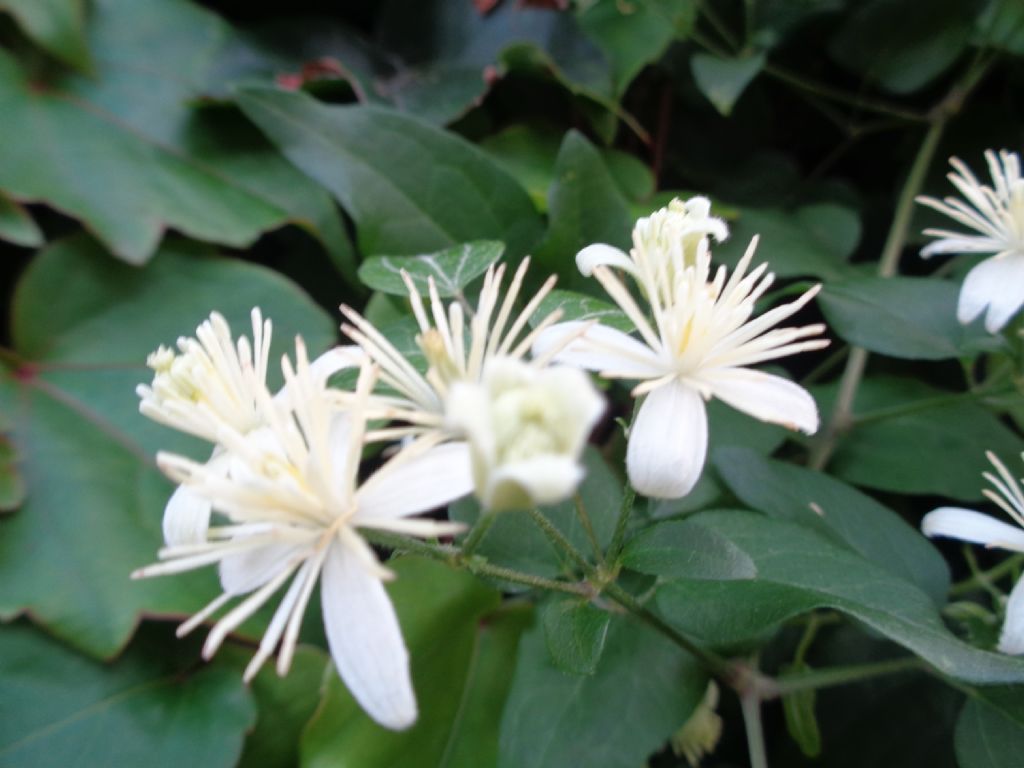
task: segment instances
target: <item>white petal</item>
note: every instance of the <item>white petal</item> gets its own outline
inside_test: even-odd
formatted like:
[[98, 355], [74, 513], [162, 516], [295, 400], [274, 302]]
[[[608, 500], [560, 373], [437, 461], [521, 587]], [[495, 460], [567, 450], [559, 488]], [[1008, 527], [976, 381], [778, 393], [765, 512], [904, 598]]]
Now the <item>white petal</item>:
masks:
[[379, 517], [390, 518], [406, 516], [428, 511], [444, 505], [472, 491], [473, 483], [468, 444], [461, 442], [438, 445], [418, 457], [400, 462], [401, 455], [382, 468], [360, 488], [356, 495], [358, 508], [353, 520], [356, 525]]
[[[552, 358], [555, 362], [595, 371], [611, 371], [629, 378], [653, 378], [666, 374], [666, 368], [658, 356], [650, 347], [627, 334], [615, 329], [597, 324], [591, 325], [584, 335], [573, 340]], [[570, 321], [552, 326], [541, 333], [535, 341], [532, 349], [533, 357], [541, 357], [553, 348], [563, 345], [566, 338], [578, 333], [579, 329], [587, 325], [585, 321]]]
[[196, 543], [205, 541], [212, 508], [211, 503], [184, 485], [180, 485], [171, 496], [165, 508], [162, 527], [166, 544], [171, 546]]
[[707, 419], [705, 405], [698, 392], [679, 381], [673, 381], [651, 392], [641, 406], [628, 440], [626, 461], [628, 474], [633, 487], [642, 494], [657, 498], [680, 498], [689, 492], [700, 477], [707, 451]]
[[224, 557], [220, 562], [219, 569], [220, 582], [224, 592], [233, 595], [242, 595], [261, 587], [284, 569], [303, 546], [294, 544], [269, 544]]
[[1024, 302], [1024, 257], [1015, 255], [987, 259], [976, 266], [968, 273], [961, 290], [958, 307], [958, 318], [961, 323], [969, 323], [988, 307], [985, 323], [986, 330], [992, 333], [998, 332], [1020, 308]]
[[729, 405], [762, 421], [780, 424], [788, 428], [811, 434], [817, 430], [819, 423], [817, 407], [813, 397], [802, 387], [784, 378], [748, 368], [724, 368], [700, 373], [700, 380], [709, 384], [713, 395]]
[[1024, 653], [1024, 578], [1020, 578], [1011, 592], [1006, 606], [1004, 622], [998, 645], [998, 650], [1003, 653], [1016, 655]]
[[942, 507], [934, 510], [925, 515], [921, 523], [922, 532], [927, 536], [932, 537], [936, 536], [949, 537], [976, 544], [1024, 552], [1024, 531], [1019, 527], [1011, 525], [985, 514], [963, 508]]
[[310, 363], [310, 371], [314, 378], [319, 381], [326, 380], [335, 373], [346, 368], [359, 366], [365, 357], [363, 350], [357, 345], [344, 345], [335, 347], [320, 355]]
[[[205, 541], [212, 509], [211, 503], [191, 490], [187, 486], [181, 485], [174, 491], [165, 508], [162, 526], [166, 544], [170, 546], [198, 543]], [[204, 468], [220, 476], [226, 475], [230, 462], [229, 454], [216, 451]]]
[[633, 274], [637, 271], [636, 266], [631, 258], [624, 252], [618, 248], [605, 244], [599, 243], [590, 245], [579, 251], [576, 257], [576, 263], [581, 274], [587, 277], [591, 276], [595, 267], [605, 265], [625, 270]]
[[417, 707], [410, 677], [409, 658], [395, 611], [381, 581], [369, 572], [352, 553], [335, 541], [331, 546], [323, 566], [321, 586], [324, 624], [331, 654], [339, 674], [360, 706], [380, 725], [395, 730], [403, 730], [412, 725], [417, 717]]
[[554, 504], [570, 497], [584, 477], [585, 470], [570, 457], [554, 455], [538, 457], [501, 466], [495, 469], [489, 480], [489, 484], [483, 502], [485, 507], [493, 511], [515, 509], [525, 509], [538, 505]]

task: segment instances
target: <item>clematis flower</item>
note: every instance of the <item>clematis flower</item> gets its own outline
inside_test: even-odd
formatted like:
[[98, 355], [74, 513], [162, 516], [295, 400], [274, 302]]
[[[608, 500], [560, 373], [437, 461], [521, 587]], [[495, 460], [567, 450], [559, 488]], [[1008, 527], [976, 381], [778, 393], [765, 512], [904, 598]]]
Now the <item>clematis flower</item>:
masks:
[[[646, 395], [630, 432], [627, 447], [627, 470], [633, 487], [650, 497], [677, 498], [688, 494], [699, 478], [706, 458], [708, 431], [705, 401], [715, 397], [756, 418], [813, 434], [818, 427], [818, 413], [813, 399], [805, 389], [786, 379], [747, 368], [753, 364], [828, 345], [828, 340], [807, 338], [824, 332], [820, 323], [796, 328], [772, 329], [777, 323], [799, 311], [817, 294], [820, 286], [813, 287], [796, 300], [753, 319], [754, 305], [775, 279], [764, 263], [747, 274], [758, 240], [752, 242], [730, 277], [722, 266], [712, 276], [707, 236], [681, 245], [666, 242], [652, 246], [637, 229], [629, 256], [606, 245], [586, 247], [577, 257], [577, 264], [594, 276], [635, 325], [641, 339], [601, 324], [584, 328], [580, 322], [559, 323], [543, 332], [534, 344], [534, 354], [553, 355], [553, 361], [593, 370], [605, 378], [640, 380], [632, 395]], [[625, 258], [634, 265], [626, 271], [633, 275], [650, 305], [651, 320], [610, 267], [622, 267]], [[676, 208], [664, 209], [650, 218], [686, 215]]]
[[[445, 306], [432, 279], [428, 280], [429, 305], [425, 304], [409, 276], [403, 272], [411, 305], [419, 330], [416, 341], [429, 366], [426, 374], [420, 373], [406, 357], [368, 321], [349, 306], [340, 309], [349, 322], [341, 328], [380, 369], [380, 380], [394, 394], [374, 396], [371, 407], [374, 417], [404, 421], [408, 426], [373, 433], [374, 438], [437, 435], [453, 438], [458, 436], [446, 419], [446, 402], [451, 386], [457, 382], [479, 382], [488, 361], [496, 357], [523, 359], [537, 335], [560, 319], [561, 311], [552, 312], [531, 330], [526, 331], [528, 321], [555, 284], [554, 275], [533, 295], [521, 312], [515, 314], [514, 309], [529, 263], [528, 257], [520, 264], [502, 297], [502, 287], [506, 266], [491, 266], [486, 272], [477, 307], [467, 321], [462, 303], [454, 300]], [[547, 360], [535, 360], [532, 364], [543, 367]], [[468, 346], [465, 335], [467, 324], [469, 329]]]
[[990, 253], [995, 254], [971, 269], [962, 285], [957, 312], [959, 322], [966, 324], [985, 312], [985, 328], [991, 333], [999, 332], [1024, 303], [1024, 186], [1018, 154], [1003, 150], [998, 155], [989, 149], [985, 154], [994, 187], [982, 184], [961, 160], [955, 157], [949, 160], [955, 171], [946, 176], [965, 198], [947, 197], [942, 200], [925, 196], [917, 197], [916, 201], [949, 217], [978, 234], [939, 229], [927, 229], [923, 233], [939, 239], [922, 249], [921, 256], [954, 253]]
[[186, 634], [237, 597], [241, 601], [216, 622], [204, 645], [203, 656], [209, 658], [231, 632], [288, 584], [244, 678], [249, 681], [279, 646], [277, 669], [281, 675], [289, 670], [305, 608], [318, 578], [321, 582], [323, 618], [331, 655], [341, 677], [364, 710], [380, 724], [393, 729], [407, 728], [416, 719], [417, 710], [409, 673], [408, 656], [396, 615], [382, 583], [392, 577], [359, 532], [367, 528], [418, 536], [450, 535], [463, 529], [458, 524], [411, 518], [467, 494], [473, 487], [465, 448], [454, 444], [437, 446], [425, 441], [401, 451], [360, 485], [357, 478], [366, 425], [366, 404], [376, 373], [369, 364], [362, 367], [355, 397], [344, 412], [334, 409], [335, 397], [311, 367], [301, 340], [296, 341], [296, 367], [283, 359], [286, 397], [274, 399], [264, 387], [254, 392], [261, 427], [246, 433], [224, 423], [215, 435], [228, 457], [226, 473], [174, 454], [158, 454], [158, 464], [168, 476], [208, 502], [224, 521], [208, 527], [202, 542], [167, 546], [159, 552], [161, 562], [135, 571], [136, 578], [177, 573], [217, 563], [223, 593], [179, 628], [179, 635]]
[[485, 507], [492, 510], [519, 509], [562, 501], [572, 495], [585, 473], [579, 459], [589, 435], [605, 408], [603, 399], [585, 374], [575, 368], [555, 367], [538, 370], [514, 358], [495, 357], [487, 362], [480, 383], [460, 381], [453, 384], [448, 403], [448, 421], [467, 436], [471, 451], [473, 472], [477, 496]]
[[[998, 474], [986, 472], [982, 476], [993, 486], [983, 490], [983, 494], [1007, 514], [1016, 525], [1011, 525], [985, 514], [963, 508], [941, 507], [926, 514], [921, 523], [922, 531], [929, 537], [942, 536], [991, 547], [1024, 553], [1024, 493], [1020, 482], [992, 452], [986, 452], [987, 457]], [[1011, 592], [1005, 608], [1005, 618], [997, 650], [1009, 654], [1024, 654], [1024, 579], [1020, 579]]]
[[[251, 310], [252, 342], [244, 335], [234, 340], [228, 323], [220, 313], [214, 312], [196, 328], [195, 337], [182, 337], [177, 340], [178, 353], [162, 345], [147, 357], [147, 365], [155, 372], [151, 385], [140, 384], [136, 390], [140, 400], [139, 412], [157, 422], [210, 442], [215, 446], [207, 466], [210, 471], [223, 475], [227, 470], [228, 458], [218, 445], [218, 434], [225, 428], [244, 435], [263, 425], [258, 399], [265, 388], [272, 332], [272, 321], [263, 318], [259, 307]], [[163, 532], [167, 545], [197, 543], [204, 539], [211, 512], [209, 501], [197, 496], [185, 485], [177, 487], [167, 503], [163, 519]], [[312, 374], [325, 379], [335, 370], [350, 363], [343, 355], [344, 350], [337, 349], [324, 354], [311, 363]]]

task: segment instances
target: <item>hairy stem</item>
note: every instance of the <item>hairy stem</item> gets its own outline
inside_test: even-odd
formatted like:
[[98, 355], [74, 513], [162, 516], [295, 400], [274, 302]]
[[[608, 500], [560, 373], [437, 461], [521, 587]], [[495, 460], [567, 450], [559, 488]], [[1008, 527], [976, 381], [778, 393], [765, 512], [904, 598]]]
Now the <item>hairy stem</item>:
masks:
[[871, 663], [847, 666], [840, 666], [781, 675], [775, 679], [776, 694], [779, 696], [804, 690], [821, 688], [858, 682], [869, 679], [908, 671], [929, 669], [928, 664], [916, 656]]

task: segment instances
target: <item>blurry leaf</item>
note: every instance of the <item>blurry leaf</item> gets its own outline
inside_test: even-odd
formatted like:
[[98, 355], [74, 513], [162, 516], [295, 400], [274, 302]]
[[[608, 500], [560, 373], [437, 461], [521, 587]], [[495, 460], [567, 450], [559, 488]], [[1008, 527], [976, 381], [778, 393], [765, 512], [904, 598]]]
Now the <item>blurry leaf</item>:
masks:
[[977, 38], [974, 42], [979, 45], [991, 45], [1019, 56], [1024, 56], [1024, 6], [1019, 3], [1000, 0], [993, 0], [979, 17], [977, 23]]
[[630, 617], [614, 616], [611, 621], [602, 655], [595, 674], [588, 676], [568, 675], [552, 663], [540, 626], [525, 634], [520, 645], [513, 684], [502, 722], [499, 768], [564, 768], [568, 766], [600, 766], [604, 768], [635, 768], [666, 742], [671, 734], [683, 724], [703, 697], [708, 678], [695, 660], [663, 636]]
[[[341, 268], [350, 267], [351, 251], [343, 226], [328, 195], [276, 154], [254, 128], [231, 109], [196, 111], [190, 104], [204, 89], [211, 53], [231, 32], [218, 18], [182, 0], [168, 0], [156, 6], [127, 0], [94, 0], [89, 28], [91, 48], [102, 52], [94, 77], [67, 75], [41, 80], [8, 54], [0, 51], [0, 100], [4, 104], [5, 138], [0, 147], [0, 188], [20, 201], [41, 201], [80, 219], [120, 258], [135, 264], [148, 260], [168, 226], [194, 237], [239, 247], [249, 245], [265, 231], [292, 221], [306, 227], [319, 238]], [[82, 180], [103, 180], [82, 187]]]
[[[805, 756], [813, 758], [821, 754], [821, 736], [815, 714], [816, 690], [811, 688], [787, 693], [782, 696], [783, 709], [787, 730]], [[805, 672], [811, 669], [805, 664], [795, 664], [786, 667], [785, 672]]]
[[500, 3], [484, 14], [470, 3], [451, 3], [444, 0], [426, 0], [412, 4], [393, 0], [385, 5], [378, 19], [381, 43], [415, 68], [457, 65], [476, 68], [482, 79], [486, 68], [500, 64], [506, 66], [528, 59], [542, 62], [556, 79], [571, 90], [598, 98], [612, 96], [611, 75], [607, 61], [601, 51], [580, 29], [574, 14], [523, 3]]
[[[716, 399], [713, 399], [706, 404], [709, 423], [709, 446], [712, 451], [719, 446], [737, 446], [751, 449], [768, 456], [785, 442], [791, 432], [780, 425], [763, 422]], [[786, 375], [779, 369], [775, 371], [768, 370], [778, 375]]]
[[1020, 765], [1021, 757], [1024, 752], [1024, 708], [1020, 703], [1021, 688], [1015, 690], [1016, 706], [1012, 707], [1013, 715], [1002, 708], [993, 707], [982, 698], [968, 698], [957, 722], [955, 734], [956, 755], [960, 768], [1015, 768]]
[[871, 0], [856, 7], [829, 46], [829, 53], [837, 62], [894, 93], [910, 93], [927, 84], [951, 66], [965, 50], [980, 3], [975, 0], [934, 0], [925, 9], [915, 0]]
[[[493, 623], [490, 616], [500, 601], [500, 595], [463, 571], [457, 571], [433, 561], [408, 557], [389, 562], [399, 577], [388, 585], [410, 654], [413, 682], [419, 705], [419, 719], [407, 732], [391, 732], [373, 722], [359, 707], [335, 673], [328, 679], [319, 709], [303, 735], [301, 747], [302, 765], [306, 768], [390, 768], [401, 764], [414, 754], [416, 766], [464, 766], [470, 768], [474, 763], [448, 761], [465, 740], [479, 765], [493, 764], [497, 741], [498, 712], [510, 678], [507, 654], [498, 665], [490, 654], [513, 653], [523, 621], [515, 615], [506, 620], [499, 611]], [[487, 720], [467, 707], [486, 708]]]
[[570, 131], [564, 139], [555, 166], [556, 179], [549, 193], [549, 228], [544, 240], [536, 251], [536, 264], [558, 275], [566, 287], [590, 287], [593, 281], [581, 276], [575, 266], [575, 256], [584, 246], [594, 243], [604, 243], [628, 249], [632, 220], [625, 201], [610, 175], [598, 151], [578, 132]]
[[217, 662], [197, 668], [195, 644], [180, 644], [164, 629], [149, 628], [117, 661], [106, 665], [83, 657], [23, 623], [0, 627], [0, 677], [6, 694], [0, 698], [0, 762], [7, 768], [64, 768], [68, 766], [143, 766], [178, 768], [184, 764], [227, 768], [236, 764], [246, 730], [252, 726], [255, 714], [251, 698], [236, 670]]
[[781, 277], [812, 276], [829, 280], [841, 277], [850, 271], [844, 260], [855, 250], [860, 237], [859, 217], [850, 209], [832, 204], [820, 204], [794, 210], [741, 208], [739, 219], [731, 224], [730, 239], [714, 248], [715, 257], [729, 265], [735, 264], [747, 248], [753, 236], [759, 235], [759, 242], [753, 264], [768, 262], [772, 272]]
[[40, 247], [44, 241], [43, 234], [27, 211], [21, 206], [0, 193], [0, 239], [23, 247]]
[[0, 0], [0, 11], [11, 14], [29, 37], [52, 56], [81, 71], [88, 72], [93, 68], [85, 34], [86, 18], [85, 0]]
[[828, 283], [817, 299], [831, 328], [846, 341], [874, 352], [900, 358], [932, 360], [972, 356], [981, 351], [990, 351], [1003, 345], [1002, 337], [986, 333], [979, 322], [965, 327], [955, 319], [959, 287], [951, 282], [927, 278], [898, 277], [888, 278], [866, 277]]
[[541, 613], [541, 621], [548, 650], [556, 667], [565, 672], [578, 675], [592, 675], [597, 668], [605, 643], [611, 616], [608, 612], [600, 609], [585, 601], [553, 598], [546, 603]]
[[622, 561], [625, 566], [636, 571], [669, 579], [686, 578], [726, 580], [735, 579], [751, 579], [757, 577], [757, 570], [752, 559], [729, 540], [704, 526], [687, 520], [667, 522], [645, 529], [628, 543], [623, 552]]
[[833, 541], [841, 541], [867, 559], [896, 576], [912, 583], [931, 597], [936, 606], [945, 604], [950, 578], [946, 562], [928, 540], [895, 513], [868, 496], [827, 475], [780, 461], [764, 458], [749, 449], [723, 448], [713, 454], [715, 466], [732, 492], [747, 506], [776, 518], [800, 523], [818, 531]]
[[755, 563], [757, 578], [724, 580], [682, 579], [664, 583], [657, 591], [657, 604], [663, 615], [675, 626], [698, 642], [726, 646], [756, 638], [788, 619], [821, 608], [830, 608], [847, 614], [926, 660], [942, 673], [963, 681], [983, 684], [1024, 682], [1024, 660], [973, 648], [948, 632], [931, 600], [916, 587], [806, 527], [752, 513], [729, 511], [700, 512], [689, 520], [729, 540]]
[[535, 326], [556, 309], [562, 311], [560, 322], [598, 320], [601, 324], [629, 333], [635, 328], [632, 322], [615, 304], [584, 294], [562, 290], [553, 290], [541, 302], [531, 318], [531, 325]]
[[355, 219], [360, 246], [367, 255], [423, 253], [482, 238], [505, 241], [510, 259], [519, 259], [539, 238], [541, 223], [528, 197], [518, 184], [486, 155], [465, 140], [410, 117], [392, 111], [362, 106], [336, 107], [324, 105], [305, 94], [247, 87], [240, 92], [239, 104], [297, 166], [329, 188]]
[[[300, 332], [314, 355], [334, 340], [334, 322], [291, 283], [264, 268], [213, 256], [206, 248], [192, 244], [167, 244], [144, 272], [116, 262], [96, 243], [82, 236], [58, 243], [39, 254], [22, 277], [14, 301], [12, 334], [20, 368], [0, 374], [0, 388], [27, 487], [27, 498], [19, 512], [0, 521], [0, 615], [26, 611], [61, 639], [93, 655], [108, 656], [124, 645], [140, 614], [193, 612], [218, 593], [214, 574], [207, 572], [131, 582], [128, 573], [154, 559], [162, 541], [161, 518], [171, 487], [154, 466], [153, 457], [158, 449], [173, 450], [205, 460], [210, 448], [139, 416], [134, 386], [153, 375], [143, 364], [150, 351], [194, 330], [213, 308], [222, 312], [236, 332], [251, 335], [250, 308], [261, 304], [274, 321], [275, 341], [269, 359], [278, 361]], [[272, 387], [280, 384], [281, 376], [273, 370]]]
[[[515, 124], [482, 140], [479, 145], [515, 178], [529, 194], [538, 210], [547, 211], [549, 190], [555, 181], [556, 163], [562, 138], [561, 132], [526, 124]], [[622, 194], [632, 200], [643, 199], [652, 194], [655, 184], [651, 170], [634, 156], [618, 150], [598, 147], [606, 167]]]
[[[554, 577], [563, 572], [562, 554], [555, 550], [547, 538], [525, 512], [512, 511], [499, 514], [474, 553], [495, 564], [543, 576]], [[597, 449], [589, 445], [582, 458], [587, 473], [579, 489], [582, 502], [593, 525], [595, 537], [602, 549], [610, 543], [621, 506], [622, 496], [621, 481], [612, 471]], [[559, 504], [545, 507], [544, 514], [553, 522], [580, 552], [590, 553], [594, 548], [580, 521], [573, 500], [568, 500]], [[451, 519], [472, 525], [480, 516], [480, 507], [474, 499], [468, 498], [454, 503], [449, 509]], [[523, 591], [522, 585], [503, 585], [507, 591]]]
[[359, 277], [369, 287], [389, 294], [406, 297], [409, 292], [401, 276], [402, 270], [406, 271], [420, 294], [424, 296], [428, 295], [428, 279], [433, 277], [439, 296], [446, 298], [456, 296], [470, 283], [485, 272], [489, 266], [501, 258], [505, 245], [496, 241], [476, 241], [451, 247], [435, 253], [401, 257], [380, 256], [367, 259], [359, 267]]
[[695, 82], [700, 90], [723, 116], [729, 116], [734, 105], [752, 80], [759, 74], [766, 62], [763, 52], [743, 58], [723, 59], [710, 54], [696, 53], [691, 60], [691, 67]]
[[685, 38], [691, 30], [696, 18], [698, 5], [687, 0], [635, 0], [629, 3], [616, 0], [591, 0], [579, 4], [577, 13], [580, 25], [587, 34], [596, 41], [611, 62], [616, 94], [621, 97], [643, 67], [659, 59], [673, 40]]
[[[25, 482], [18, 467], [19, 459], [15, 446], [11, 442], [9, 434], [5, 432], [0, 433], [0, 513], [11, 512], [19, 508], [24, 501], [26, 491]], [[9, 429], [9, 425], [1, 425], [5, 430]]]
[[917, 493], [946, 496], [963, 501], [981, 501], [984, 482], [980, 474], [990, 469], [984, 453], [990, 450], [1005, 458], [1020, 454], [1020, 438], [983, 405], [968, 398], [959, 399], [953, 392], [935, 389], [917, 380], [873, 376], [861, 382], [854, 405], [853, 425], [840, 442], [829, 465], [830, 471], [848, 482], [876, 489], [912, 494]]
[[[322, 683], [330, 676], [336, 677], [329, 655], [320, 649], [307, 646], [299, 646], [293, 658], [291, 669], [285, 677], [279, 677], [272, 664], [265, 665], [250, 686], [257, 705], [257, 716], [255, 725], [246, 737], [243, 753], [238, 764], [239, 768], [292, 768], [298, 764], [300, 738], [304, 728], [314, 714], [320, 701]], [[237, 652], [244, 660], [238, 665], [241, 671], [248, 662], [248, 654]], [[234, 646], [228, 646], [220, 654], [236, 650]]]

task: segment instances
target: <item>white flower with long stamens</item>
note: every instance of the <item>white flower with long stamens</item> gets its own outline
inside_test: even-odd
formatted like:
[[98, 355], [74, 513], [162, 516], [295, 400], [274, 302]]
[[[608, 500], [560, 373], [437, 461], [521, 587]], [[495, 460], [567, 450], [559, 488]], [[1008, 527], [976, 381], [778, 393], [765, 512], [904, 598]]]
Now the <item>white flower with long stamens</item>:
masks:
[[[985, 472], [982, 476], [993, 486], [983, 490], [983, 494], [1007, 514], [1017, 525], [1011, 525], [985, 514], [963, 508], [947, 507], [938, 508], [926, 514], [921, 523], [922, 531], [929, 537], [939, 536], [949, 537], [976, 544], [1024, 553], [1024, 493], [1021, 483], [991, 451], [986, 454], [997, 473]], [[1024, 654], [1024, 579], [1020, 579], [1011, 592], [1006, 605], [1004, 623], [997, 649], [1006, 654]]]
[[[691, 257], [683, 247], [662, 251], [632, 250], [633, 273], [650, 303], [652, 322], [606, 262], [592, 267], [593, 274], [635, 325], [642, 340], [607, 326], [594, 325], [583, 331], [579, 322], [560, 323], [546, 330], [533, 346], [535, 354], [549, 354], [555, 348], [554, 360], [592, 370], [607, 378], [640, 380], [632, 394], [647, 396], [638, 411], [628, 439], [627, 470], [633, 487], [648, 496], [674, 499], [686, 495], [700, 477], [707, 450], [707, 419], [704, 401], [715, 397], [756, 418], [812, 434], [818, 427], [818, 413], [813, 399], [805, 389], [786, 379], [751, 369], [747, 366], [828, 345], [828, 340], [807, 338], [823, 333], [824, 325], [772, 329], [778, 322], [796, 313], [818, 293], [817, 285], [792, 302], [775, 308], [753, 319], [754, 305], [775, 279], [764, 263], [746, 275], [756, 246], [756, 237], [730, 277], [721, 266], [712, 279], [707, 237], [700, 239]], [[566, 345], [566, 336], [578, 335]]]
[[970, 269], [962, 287], [957, 311], [959, 322], [967, 324], [986, 311], [985, 328], [991, 333], [998, 332], [1024, 304], [1024, 185], [1019, 155], [1003, 150], [998, 155], [990, 150], [985, 153], [994, 187], [980, 183], [963, 162], [954, 157], [949, 160], [955, 171], [947, 176], [965, 198], [947, 197], [943, 200], [925, 196], [916, 198], [917, 202], [936, 210], [977, 233], [973, 234], [942, 229], [926, 229], [923, 234], [939, 238], [921, 251], [922, 256], [953, 253], [990, 253], [995, 255]]
[[448, 420], [466, 435], [470, 446], [477, 497], [489, 510], [524, 509], [541, 504], [557, 503], [571, 496], [584, 476], [580, 457], [589, 435], [605, 408], [604, 401], [585, 373], [570, 367], [554, 367], [538, 370], [516, 359], [496, 357], [488, 361], [480, 383], [455, 382], [448, 400]]
[[[429, 302], [425, 304], [408, 275], [403, 273], [413, 313], [419, 329], [416, 341], [429, 366], [426, 373], [420, 373], [410, 361], [368, 321], [350, 307], [342, 306], [341, 310], [349, 322], [342, 327], [344, 331], [380, 369], [380, 379], [394, 394], [374, 397], [375, 408], [371, 408], [375, 416], [407, 422], [407, 426], [376, 432], [372, 436], [394, 438], [409, 435], [445, 434], [448, 438], [457, 436], [446, 421], [446, 402], [450, 388], [456, 382], [480, 382], [487, 361], [496, 357], [523, 358], [539, 334], [560, 319], [561, 311], [552, 312], [531, 330], [527, 330], [529, 319], [553, 287], [556, 278], [550, 277], [517, 315], [514, 310], [529, 263], [529, 258], [523, 260], [502, 296], [505, 265], [491, 266], [486, 273], [475, 312], [457, 300], [444, 305], [432, 279], [428, 280]], [[531, 363], [541, 368], [547, 360], [536, 360]]]
[[456, 524], [409, 517], [448, 503], [473, 489], [465, 447], [423, 441], [400, 452], [360, 485], [357, 479], [366, 425], [366, 403], [377, 372], [368, 364], [362, 367], [356, 393], [345, 411], [334, 410], [336, 399], [307, 361], [303, 344], [297, 340], [295, 369], [284, 359], [287, 398], [274, 400], [264, 388], [256, 395], [262, 426], [246, 434], [225, 423], [216, 436], [230, 460], [226, 474], [177, 455], [159, 454], [158, 463], [169, 476], [209, 502], [225, 523], [208, 527], [204, 542], [169, 546], [159, 552], [162, 562], [141, 569], [132, 576], [145, 577], [176, 573], [218, 563], [224, 593], [179, 628], [179, 635], [189, 632], [237, 596], [242, 601], [217, 621], [205, 644], [203, 653], [208, 659], [228, 635], [290, 581], [244, 678], [249, 681], [279, 645], [278, 673], [288, 672], [305, 608], [319, 577], [321, 581], [324, 624], [333, 661], [356, 700], [379, 723], [394, 730], [409, 727], [417, 715], [406, 650], [395, 613], [381, 582], [390, 577], [358, 530], [375, 529], [417, 536], [450, 535], [462, 529]]

